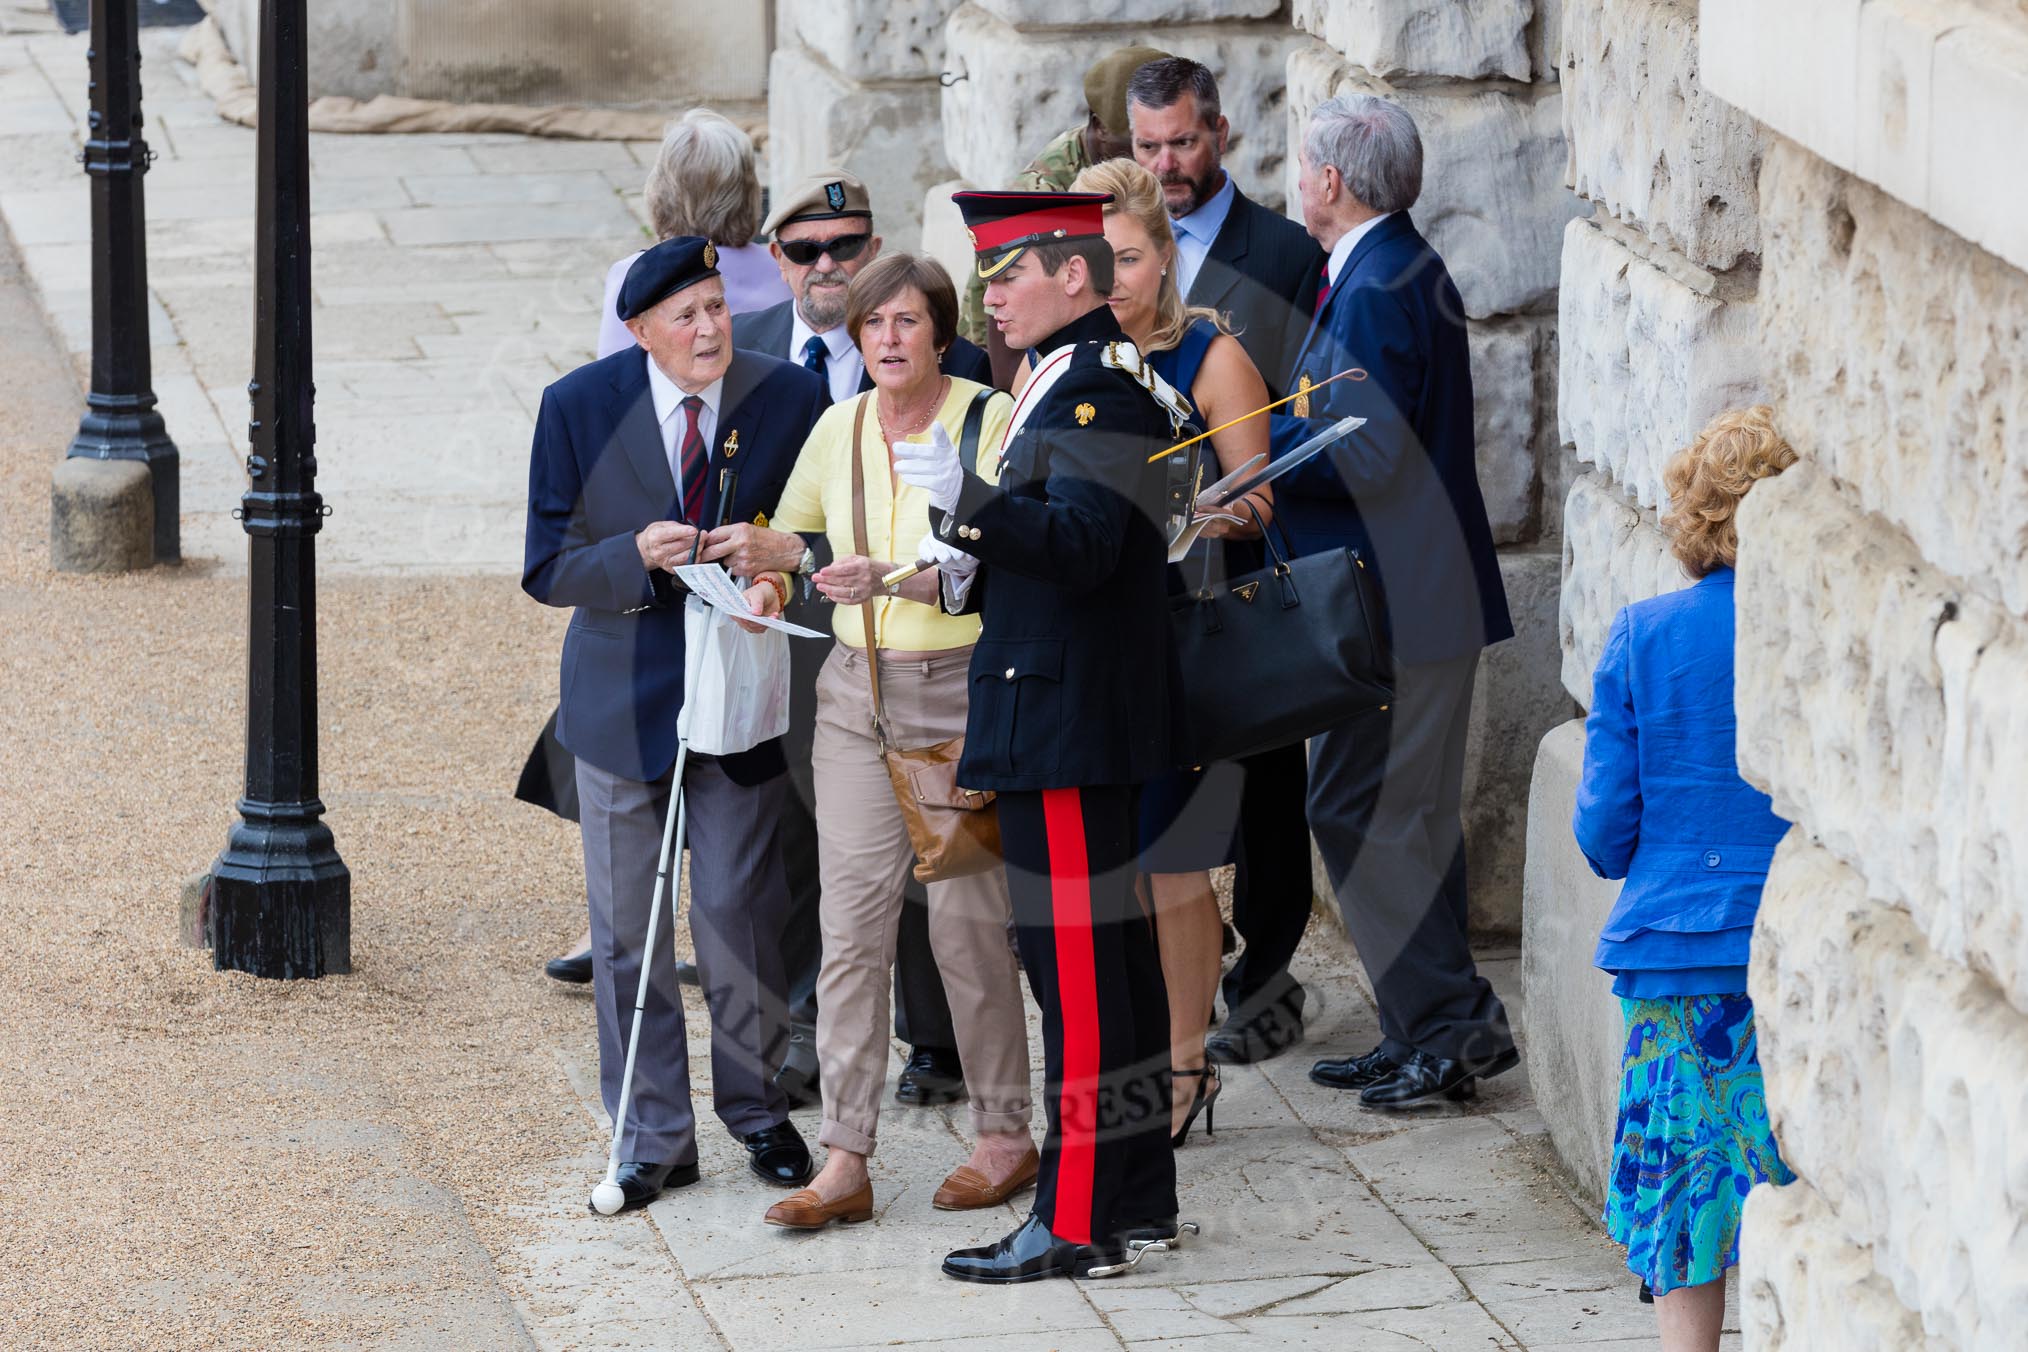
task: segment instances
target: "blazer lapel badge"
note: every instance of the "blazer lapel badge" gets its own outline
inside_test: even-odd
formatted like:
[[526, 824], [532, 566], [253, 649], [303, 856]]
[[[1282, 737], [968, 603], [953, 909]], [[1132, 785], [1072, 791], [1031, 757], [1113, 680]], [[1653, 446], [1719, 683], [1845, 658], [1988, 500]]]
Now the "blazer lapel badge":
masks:
[[721, 457], [729, 459], [737, 454], [739, 446], [739, 432], [736, 427], [727, 436], [721, 448]]
[[1306, 372], [1299, 376], [1297, 394], [1292, 407], [1293, 415], [1300, 418], [1307, 418], [1311, 417], [1310, 392], [1314, 384], [1310, 375]]

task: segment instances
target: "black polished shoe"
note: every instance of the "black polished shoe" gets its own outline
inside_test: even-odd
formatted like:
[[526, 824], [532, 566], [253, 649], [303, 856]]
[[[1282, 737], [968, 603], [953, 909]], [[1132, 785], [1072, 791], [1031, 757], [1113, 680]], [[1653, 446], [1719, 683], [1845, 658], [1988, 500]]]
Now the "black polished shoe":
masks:
[[821, 1101], [820, 1077], [814, 1042], [814, 1026], [792, 1023], [790, 1042], [782, 1065], [774, 1077], [774, 1083], [785, 1093], [791, 1110], [819, 1105]]
[[701, 983], [697, 967], [692, 961], [678, 959], [675, 964], [675, 977], [678, 984], [694, 987], [700, 987]]
[[1021, 1227], [990, 1246], [952, 1251], [941, 1264], [944, 1274], [959, 1280], [991, 1284], [1014, 1284], [1056, 1277], [1085, 1277], [1096, 1267], [1116, 1266], [1127, 1258], [1124, 1244], [1116, 1238], [1105, 1244], [1080, 1244], [1058, 1238], [1032, 1213]]
[[1390, 1110], [1420, 1106], [1444, 1100], [1464, 1101], [1476, 1098], [1477, 1080], [1501, 1074], [1519, 1064], [1518, 1051], [1511, 1047], [1491, 1057], [1463, 1060], [1435, 1057], [1416, 1051], [1388, 1077], [1374, 1082], [1361, 1092], [1360, 1100], [1363, 1106]]
[[549, 978], [567, 984], [585, 984], [593, 981], [593, 969], [591, 952], [587, 949], [582, 952], [548, 960], [545, 964], [544, 971]]
[[[615, 1180], [626, 1198], [620, 1211], [636, 1209], [653, 1201], [661, 1192], [694, 1184], [700, 1179], [699, 1167], [695, 1162], [681, 1165], [646, 1162], [624, 1162], [617, 1168]], [[591, 1211], [597, 1212], [596, 1206], [590, 1206]]]
[[773, 1184], [785, 1187], [799, 1187], [807, 1183], [813, 1175], [811, 1156], [801, 1135], [793, 1125], [786, 1121], [739, 1138], [748, 1150], [750, 1167], [756, 1175]]
[[899, 1078], [895, 1092], [895, 1101], [908, 1106], [933, 1106], [956, 1102], [966, 1097], [966, 1087], [959, 1057], [955, 1049], [915, 1047]]
[[1278, 1003], [1245, 1020], [1229, 1019], [1206, 1037], [1206, 1059], [1219, 1064], [1249, 1064], [1270, 1059], [1300, 1042], [1304, 1035], [1304, 1023], [1300, 1011]]
[[1316, 1083], [1338, 1089], [1363, 1089], [1391, 1075], [1398, 1067], [1398, 1063], [1381, 1048], [1377, 1047], [1365, 1054], [1342, 1059], [1328, 1059], [1315, 1062], [1307, 1078]]

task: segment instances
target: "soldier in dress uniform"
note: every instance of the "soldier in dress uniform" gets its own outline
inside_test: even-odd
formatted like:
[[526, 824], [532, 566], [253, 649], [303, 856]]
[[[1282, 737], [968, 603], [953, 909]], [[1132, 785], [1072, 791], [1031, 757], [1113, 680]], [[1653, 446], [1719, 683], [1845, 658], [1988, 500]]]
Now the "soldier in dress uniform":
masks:
[[1114, 265], [1101, 225], [1106, 194], [969, 192], [957, 194], [997, 326], [1013, 349], [1039, 357], [1004, 443], [998, 486], [964, 472], [946, 438], [891, 446], [898, 476], [929, 491], [934, 529], [919, 554], [940, 566], [944, 607], [984, 615], [970, 670], [971, 697], [960, 784], [995, 791], [1020, 952], [1043, 1015], [1048, 1128], [1032, 1215], [996, 1244], [949, 1254], [942, 1270], [959, 1280], [1002, 1283], [1116, 1270], [1143, 1240], [1175, 1237], [1177, 1204], [1170, 1142], [1166, 995], [1152, 924], [1135, 896], [1137, 786], [1175, 765], [1180, 749], [1180, 680], [1166, 626], [1165, 467], [1149, 460], [1172, 443], [1189, 407], [1143, 364], [1106, 306]]

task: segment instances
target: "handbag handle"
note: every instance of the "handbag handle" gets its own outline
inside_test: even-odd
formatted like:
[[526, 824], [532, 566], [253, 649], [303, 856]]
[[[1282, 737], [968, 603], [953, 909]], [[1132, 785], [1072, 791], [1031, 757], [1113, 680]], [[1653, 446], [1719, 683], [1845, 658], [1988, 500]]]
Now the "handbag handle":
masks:
[[[865, 488], [862, 452], [863, 424], [868, 403], [879, 396], [870, 390], [861, 395], [854, 414], [851, 453], [851, 480], [854, 548], [861, 557], [870, 557], [865, 510]], [[875, 600], [870, 596], [860, 606], [873, 709], [873, 721], [876, 735], [883, 752], [888, 746], [882, 706], [872, 606]], [[975, 473], [978, 449], [985, 407], [996, 392], [992, 387], [984, 387], [975, 394], [968, 405], [958, 448], [961, 467], [966, 473]]]
[[[1264, 541], [1285, 609], [1300, 605], [1300, 597], [1296, 590], [1290, 560], [1290, 549], [1284, 533], [1281, 550], [1276, 549], [1272, 533], [1275, 528], [1263, 519], [1250, 495], [1242, 500], [1254, 519]], [[1205, 550], [1202, 581], [1198, 593], [1200, 604], [1208, 604], [1212, 599], [1212, 551]], [[1214, 617], [1207, 616], [1207, 632], [1213, 632], [1219, 627]]]
[[[860, 396], [854, 415], [851, 448], [851, 487], [854, 549], [861, 556], [870, 558], [865, 509], [865, 479], [862, 458], [862, 435], [866, 406], [878, 394], [869, 390]], [[872, 720], [877, 742], [884, 753], [887, 747], [882, 706], [871, 596], [859, 605], [864, 635], [864, 649], [869, 675], [872, 705]]]

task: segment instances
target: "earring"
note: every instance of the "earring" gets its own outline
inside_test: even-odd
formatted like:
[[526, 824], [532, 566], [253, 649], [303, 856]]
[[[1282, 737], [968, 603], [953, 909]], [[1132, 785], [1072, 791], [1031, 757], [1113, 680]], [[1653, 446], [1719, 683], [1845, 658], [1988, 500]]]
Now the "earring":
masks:
[[1168, 274], [1168, 270], [1166, 266], [1161, 270], [1161, 276], [1165, 278]]

